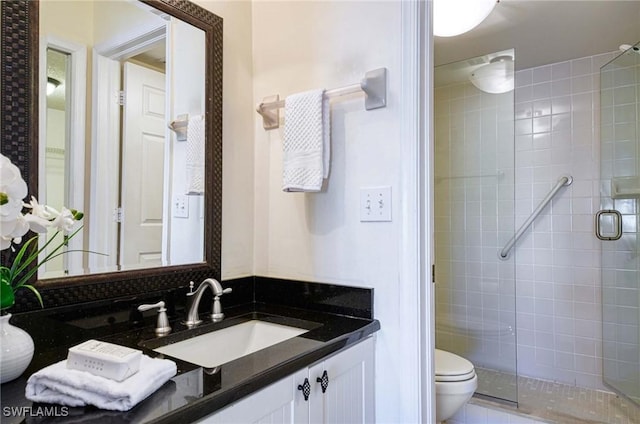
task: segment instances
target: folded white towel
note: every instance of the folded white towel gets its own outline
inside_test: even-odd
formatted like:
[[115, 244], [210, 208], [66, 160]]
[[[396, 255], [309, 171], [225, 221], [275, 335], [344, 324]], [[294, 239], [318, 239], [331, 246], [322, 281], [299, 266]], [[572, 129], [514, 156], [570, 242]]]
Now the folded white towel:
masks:
[[73, 407], [91, 405], [104, 409], [122, 411], [127, 411], [154, 392], [177, 373], [176, 363], [166, 359], [151, 358], [143, 354], [141, 359], [139, 372], [120, 382], [94, 375], [89, 372], [66, 368], [66, 359], [42, 369], [34, 374], [28, 379], [25, 393], [26, 399], [36, 402], [59, 404]]
[[205, 122], [204, 117], [200, 115], [196, 115], [189, 118], [187, 133], [186, 154], [187, 185], [186, 190], [186, 194], [204, 194], [204, 174], [205, 166], [204, 161], [205, 147]]
[[316, 192], [321, 190], [323, 179], [328, 177], [330, 164], [330, 120], [329, 101], [324, 94], [324, 90], [318, 89], [292, 95], [285, 98], [285, 121], [283, 151], [283, 190], [289, 192], [303, 191]]

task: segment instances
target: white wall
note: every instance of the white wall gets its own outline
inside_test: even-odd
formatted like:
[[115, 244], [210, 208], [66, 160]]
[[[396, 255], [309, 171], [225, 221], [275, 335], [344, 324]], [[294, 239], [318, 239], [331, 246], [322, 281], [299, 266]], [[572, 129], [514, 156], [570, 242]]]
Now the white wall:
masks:
[[214, 1], [196, 0], [195, 3], [223, 18], [223, 180], [222, 279], [229, 279], [253, 275], [254, 235], [254, 134], [255, 107], [253, 97], [252, 40], [252, 9], [250, 1]]
[[[259, 275], [375, 288], [374, 314], [383, 326], [376, 339], [376, 421], [382, 423], [418, 422], [420, 411], [420, 382], [418, 321], [419, 285], [403, 271], [402, 264], [420, 265], [403, 253], [403, 232], [418, 240], [417, 230], [411, 226], [417, 219], [417, 171], [407, 163], [401, 163], [401, 157], [415, 148], [415, 139], [402, 139], [401, 115], [402, 89], [419, 97], [416, 86], [402, 87], [403, 41], [402, 13], [408, 7], [401, 2], [337, 2], [195, 1], [224, 19], [223, 186], [223, 279]], [[388, 108], [366, 112], [361, 95], [338, 100], [332, 106], [332, 168], [326, 191], [317, 194], [285, 193], [281, 192], [281, 165], [282, 129], [265, 131], [254, 106], [266, 96], [279, 93], [282, 98], [295, 92], [322, 87], [330, 89], [359, 82], [365, 71], [386, 66], [389, 77]], [[393, 195], [393, 221], [386, 223], [360, 223], [358, 210], [359, 187], [392, 185]], [[415, 119], [417, 111], [403, 111]]]
[[[168, 184], [167, 197], [165, 204], [166, 223], [163, 229], [163, 236], [167, 238], [168, 246], [167, 259], [170, 264], [187, 264], [201, 261], [204, 244], [203, 195], [193, 194], [186, 196], [188, 211], [188, 217], [176, 217], [172, 206], [177, 196], [186, 194], [191, 186], [189, 182], [188, 160], [189, 156], [189, 143], [177, 141], [177, 134], [168, 130], [171, 146], [165, 150], [165, 171], [170, 175]], [[178, 19], [171, 19], [167, 40], [171, 54], [167, 66], [167, 75], [169, 79], [170, 95], [171, 102], [169, 108], [167, 121], [171, 122], [181, 115], [187, 114], [191, 118], [204, 114], [205, 96], [205, 82], [206, 76], [204, 55], [194, 55], [193, 51], [205, 51], [205, 33], [201, 30], [185, 23]]]
[[[418, 421], [419, 403], [415, 399], [420, 381], [420, 370], [413, 354], [419, 341], [417, 335], [407, 342], [404, 332], [414, 326], [418, 315], [412, 305], [400, 303], [405, 292], [416, 287], [406, 287], [402, 277], [403, 220], [415, 219], [415, 214], [403, 214], [403, 201], [408, 205], [417, 200], [402, 190], [403, 164], [401, 160], [404, 142], [401, 131], [402, 53], [402, 2], [278, 2], [254, 1], [253, 9], [254, 104], [273, 94], [283, 96], [314, 88], [336, 88], [358, 82], [367, 70], [383, 67], [388, 69], [388, 107], [366, 112], [360, 95], [332, 102], [332, 149], [331, 172], [326, 190], [317, 194], [282, 193], [282, 129], [265, 131], [257, 113], [253, 118], [255, 129], [255, 274], [261, 275], [375, 288], [374, 314], [382, 326], [376, 341], [376, 421], [383, 423]], [[359, 219], [359, 188], [385, 185], [392, 186], [392, 222], [362, 223]]]

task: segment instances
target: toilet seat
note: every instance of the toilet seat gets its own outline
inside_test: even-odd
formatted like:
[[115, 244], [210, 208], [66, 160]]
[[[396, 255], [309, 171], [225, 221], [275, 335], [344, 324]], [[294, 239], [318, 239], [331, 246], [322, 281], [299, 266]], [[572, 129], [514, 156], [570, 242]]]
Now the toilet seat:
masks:
[[449, 352], [437, 349], [435, 349], [435, 382], [458, 382], [468, 380], [474, 378], [476, 374], [472, 363], [464, 358]]

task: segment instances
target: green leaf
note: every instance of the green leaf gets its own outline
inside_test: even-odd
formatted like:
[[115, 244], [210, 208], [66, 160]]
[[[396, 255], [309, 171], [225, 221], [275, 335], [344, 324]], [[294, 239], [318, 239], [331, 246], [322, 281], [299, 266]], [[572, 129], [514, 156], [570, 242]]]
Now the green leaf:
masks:
[[[20, 273], [23, 269], [35, 259], [37, 258], [37, 254], [34, 258], [33, 255], [28, 256], [23, 262], [23, 258], [29, 249], [32, 244], [37, 242], [38, 237], [34, 236], [26, 242], [23, 245], [16, 256], [13, 263], [11, 270], [12, 277], [14, 277]], [[11, 281], [14, 278], [10, 278]]]
[[44, 307], [42, 299], [40, 294], [36, 288], [31, 285], [25, 284], [20, 287], [23, 287], [29, 289], [35, 294], [42, 308]]
[[11, 307], [15, 302], [15, 298], [13, 290], [7, 279], [6, 281], [3, 277], [0, 281], [0, 309], [5, 309]]

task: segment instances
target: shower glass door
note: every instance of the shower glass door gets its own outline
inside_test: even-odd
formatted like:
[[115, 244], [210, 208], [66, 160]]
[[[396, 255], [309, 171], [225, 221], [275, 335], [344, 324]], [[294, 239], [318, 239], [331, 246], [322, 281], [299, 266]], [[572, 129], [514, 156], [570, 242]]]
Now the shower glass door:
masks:
[[601, 172], [600, 187], [601, 199], [600, 210], [596, 216], [596, 232], [601, 241], [601, 257], [603, 321], [603, 380], [609, 387], [640, 404], [640, 293], [639, 286], [640, 254], [638, 233], [640, 206], [640, 146], [638, 140], [638, 122], [640, 91], [640, 55], [631, 48], [601, 68]]
[[515, 265], [513, 256], [504, 262], [498, 258], [498, 253], [514, 233], [514, 50], [509, 50], [435, 67], [435, 174], [434, 178], [435, 212], [436, 347], [460, 355], [473, 363], [480, 380], [476, 393], [513, 402], [517, 402], [515, 319]]

